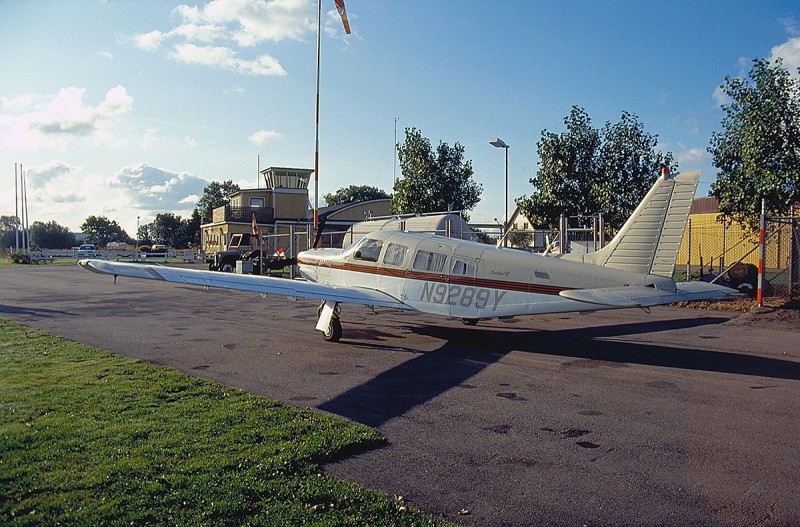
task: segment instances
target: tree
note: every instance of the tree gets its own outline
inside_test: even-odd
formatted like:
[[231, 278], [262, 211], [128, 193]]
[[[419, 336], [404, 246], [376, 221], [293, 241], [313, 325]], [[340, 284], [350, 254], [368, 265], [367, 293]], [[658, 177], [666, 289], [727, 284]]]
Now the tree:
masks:
[[53, 220], [46, 223], [36, 221], [30, 227], [31, 244], [39, 248], [48, 249], [64, 249], [76, 246], [76, 239], [74, 234], [66, 227], [61, 226]]
[[105, 246], [111, 242], [119, 242], [130, 243], [133, 241], [115, 220], [110, 220], [104, 216], [95, 216], [93, 215], [88, 217], [81, 226], [81, 230], [86, 236], [87, 241], [101, 247]]
[[515, 201], [533, 225], [551, 227], [558, 225], [558, 219], [561, 214], [572, 215], [597, 213], [596, 183], [600, 179], [597, 163], [601, 140], [599, 131], [591, 126], [591, 119], [584, 109], [574, 106], [569, 115], [565, 118], [566, 132], [559, 134], [543, 130], [541, 139], [537, 144], [540, 165], [536, 176], [530, 180], [536, 191], [530, 198], [523, 196]]
[[153, 224], [143, 224], [138, 227], [137, 232], [137, 239], [138, 245], [152, 245], [153, 241], [150, 233], [150, 229]]
[[416, 128], [406, 128], [404, 144], [397, 144], [398, 157], [403, 176], [395, 183], [391, 209], [398, 214], [445, 211], [472, 210], [479, 201], [483, 187], [472, 179], [473, 171], [471, 161], [464, 161], [464, 147], [457, 142], [451, 147], [446, 143], [440, 142], [434, 154], [429, 140], [423, 137]]
[[335, 192], [323, 196], [328, 206], [332, 206], [337, 205], [377, 199], [384, 199], [392, 197], [384, 191], [376, 187], [364, 185], [360, 186], [354, 185], [348, 187], [339, 189]]
[[203, 193], [197, 204], [202, 222], [207, 223], [211, 221], [214, 209], [229, 204], [229, 195], [240, 190], [239, 186], [231, 180], [227, 180], [221, 183], [214, 181], [210, 183], [204, 188]]
[[16, 248], [17, 238], [18, 217], [4, 215], [0, 217], [0, 249], [12, 248], [12, 250]]
[[671, 152], [663, 153], [657, 150], [657, 137], [646, 132], [636, 116], [623, 110], [619, 123], [614, 124], [606, 123], [601, 134], [602, 142], [599, 153], [598, 166], [600, 175], [594, 194], [597, 203], [595, 211], [603, 212], [606, 224], [614, 228], [621, 227], [650, 189], [659, 175], [662, 167], [667, 167], [674, 175], [678, 168]]
[[189, 227], [189, 220], [184, 220], [179, 216], [172, 213], [159, 213], [149, 227], [149, 233], [154, 241], [174, 248], [188, 247], [192, 242], [192, 234]]
[[606, 225], [618, 229], [630, 215], [652, 185], [664, 165], [674, 172], [678, 169], [671, 152], [663, 153], [657, 150], [657, 137], [647, 133], [634, 114], [623, 112], [618, 124], [607, 122], [602, 129], [595, 129], [587, 112], [582, 108], [575, 106], [564, 120], [567, 130], [563, 133], [543, 132], [537, 147], [540, 160], [536, 176], [530, 180], [535, 189], [533, 196], [523, 196], [515, 201], [525, 215], [538, 227], [557, 227], [560, 215], [574, 216], [604, 213]]
[[195, 208], [192, 212], [191, 217], [186, 222], [186, 238], [188, 242], [187, 245], [199, 245], [200, 241], [201, 214], [198, 208]]
[[721, 107], [726, 114], [721, 122], [723, 131], [713, 133], [708, 151], [712, 154], [714, 166], [718, 169], [717, 179], [711, 186], [712, 194], [720, 200], [720, 211], [725, 218], [755, 228], [759, 220], [762, 196], [766, 201], [768, 212], [774, 214], [786, 214], [794, 202], [800, 199], [800, 80], [792, 77], [779, 58], [772, 63], [764, 59], [755, 59], [746, 79], [727, 76], [721, 88], [731, 101]]

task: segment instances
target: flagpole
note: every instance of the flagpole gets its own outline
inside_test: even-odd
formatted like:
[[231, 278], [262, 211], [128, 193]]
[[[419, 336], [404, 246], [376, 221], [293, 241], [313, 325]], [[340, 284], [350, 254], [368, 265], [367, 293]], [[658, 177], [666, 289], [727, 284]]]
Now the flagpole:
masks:
[[19, 234], [20, 236], [19, 227], [20, 220], [19, 215], [19, 194], [17, 180], [18, 182], [18, 174], [17, 167], [19, 165], [15, 162], [15, 238], [16, 242], [15, 245], [15, 249], [18, 254], [19, 250]]
[[320, 80], [320, 60], [321, 38], [321, 0], [318, 0], [318, 16], [317, 39], [316, 81], [316, 95], [315, 118], [315, 147], [314, 170], [314, 203], [313, 226], [315, 237], [318, 229], [318, 190], [319, 168], [319, 122]]

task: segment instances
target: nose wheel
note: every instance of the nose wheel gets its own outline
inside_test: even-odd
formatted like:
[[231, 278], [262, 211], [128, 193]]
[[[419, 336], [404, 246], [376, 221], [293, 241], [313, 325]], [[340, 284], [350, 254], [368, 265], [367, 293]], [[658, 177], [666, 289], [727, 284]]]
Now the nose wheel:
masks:
[[342, 325], [339, 317], [341, 309], [337, 302], [323, 301], [318, 308], [318, 320], [316, 329], [322, 332], [324, 340], [330, 342], [338, 342], [342, 335]]
[[340, 321], [338, 317], [336, 317], [331, 319], [330, 323], [325, 331], [323, 331], [323, 337], [325, 341], [332, 342], [338, 342], [342, 335], [342, 326]]

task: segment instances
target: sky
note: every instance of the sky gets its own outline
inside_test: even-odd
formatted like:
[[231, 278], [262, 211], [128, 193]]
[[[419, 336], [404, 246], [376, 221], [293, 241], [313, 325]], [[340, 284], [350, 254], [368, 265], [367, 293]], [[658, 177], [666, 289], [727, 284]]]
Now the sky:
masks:
[[[470, 220], [485, 224], [502, 217], [505, 199], [505, 157], [488, 142], [498, 136], [509, 146], [509, 202], [535, 191], [529, 181], [537, 171], [536, 145], [543, 131], [564, 132], [564, 119], [573, 105], [585, 108], [596, 128], [618, 121], [623, 111], [636, 114], [647, 132], [658, 137], [658, 149], [673, 152], [681, 171], [702, 169], [698, 195], [705, 195], [717, 175], [707, 149], [713, 131], [720, 131], [724, 98], [720, 88], [726, 77], [746, 76], [754, 58], [781, 58], [793, 72], [800, 66], [800, 3], [793, 1], [639, 1], [515, 0], [492, 2], [473, 0], [344, 0], [352, 32], [346, 36], [332, 0], [322, 0], [319, 150], [319, 205], [325, 205], [322, 195], [350, 185], [372, 185], [391, 193], [394, 179], [401, 177], [394, 146], [411, 126], [436, 145], [461, 143], [484, 193]], [[0, 0], [0, 182], [0, 215], [15, 215], [15, 162], [26, 172], [29, 223], [54, 221], [77, 232], [88, 215], [105, 215], [135, 237], [137, 222], [145, 224], [164, 211], [188, 217], [207, 183], [232, 179], [243, 188], [257, 188], [259, 166], [314, 168], [317, 7], [315, 0], [222, 0], [211, 2], [135, 0]]]

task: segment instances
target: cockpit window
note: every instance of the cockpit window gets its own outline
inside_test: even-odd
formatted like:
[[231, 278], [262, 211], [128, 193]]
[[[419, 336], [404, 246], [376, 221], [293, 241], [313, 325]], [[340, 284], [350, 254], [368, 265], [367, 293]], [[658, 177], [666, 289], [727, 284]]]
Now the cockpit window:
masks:
[[387, 247], [383, 260], [384, 264], [398, 266], [402, 265], [403, 262], [408, 249], [405, 245], [394, 243], [390, 243]]
[[381, 251], [383, 241], [374, 239], [367, 238], [362, 241], [360, 245], [356, 250], [354, 256], [355, 260], [360, 260], [372, 262], [377, 262]]
[[447, 258], [446, 254], [437, 253], [423, 250], [419, 250], [416, 254], [414, 260], [412, 268], [416, 270], [423, 270], [435, 272], [440, 272], [444, 269]]

